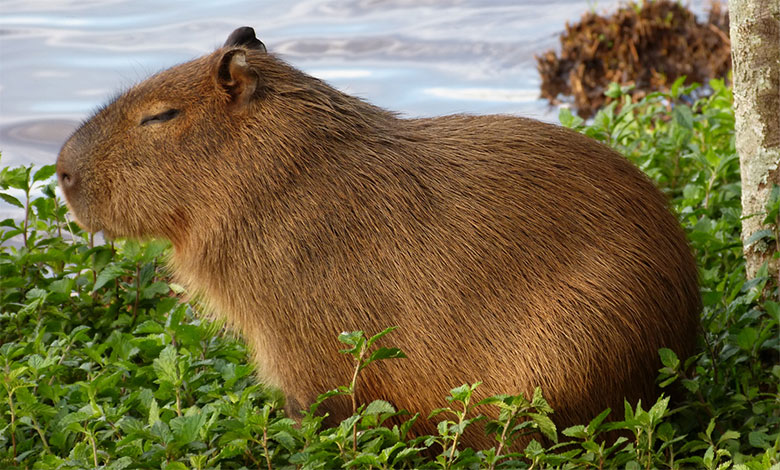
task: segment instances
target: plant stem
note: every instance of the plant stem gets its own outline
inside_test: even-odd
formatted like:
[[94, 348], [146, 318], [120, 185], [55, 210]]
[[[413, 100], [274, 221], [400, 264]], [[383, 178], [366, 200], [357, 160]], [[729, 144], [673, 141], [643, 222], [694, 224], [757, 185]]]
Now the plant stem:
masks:
[[132, 314], [132, 318], [131, 325], [135, 325], [136, 320], [137, 316], [140, 293], [140, 263], [136, 263], [136, 271], [135, 276], [136, 280], [135, 285], [135, 298], [133, 306]]
[[[357, 359], [350, 387], [353, 416], [357, 411], [357, 402], [356, 391], [358, 374], [361, 369], [362, 362], [367, 350], [367, 345], [364, 343]], [[353, 452], [357, 453], [357, 420], [353, 425]]]
[[94, 437], [91, 432], [88, 432], [87, 435], [90, 441], [93, 453], [93, 461], [95, 468], [98, 468], [98, 461], [96, 445], [94, 438]]
[[362, 349], [358, 358], [357, 357], [356, 365], [354, 370], [350, 388], [351, 390], [352, 411], [354, 415], [357, 410], [357, 405], [356, 390], [358, 373], [359, 373], [362, 360], [365, 354], [365, 345], [363, 350]]
[[460, 436], [460, 432], [457, 432], [454, 437], [447, 463], [446, 467], [446, 470], [449, 470], [451, 466], [453, 460], [457, 445]]
[[253, 463], [257, 465], [258, 470], [260, 470], [262, 467], [261, 463], [256, 459], [254, 457], [248, 448], [245, 452], [245, 456], [249, 457], [249, 458]]
[[[73, 345], [73, 342], [69, 342], [67, 346], [63, 351], [60, 359], [57, 364], [58, 366], [62, 365], [67, 353], [68, 353], [70, 349]], [[52, 376], [49, 381], [48, 385], [52, 385], [56, 376], [57, 375], [52, 375]]]
[[513, 411], [508, 418], [503, 430], [499, 441], [499, 445], [497, 449], [494, 462], [490, 465], [489, 470], [494, 470], [497, 462], [500, 456], [504, 446], [507, 432], [512, 423], [517, 411]]
[[353, 425], [353, 452], [357, 453], [357, 420]]
[[48, 444], [44, 434], [39, 425], [37, 421], [34, 417], [30, 417], [33, 423], [34, 430], [35, 429], [41, 437], [42, 443], [47, 453], [51, 453], [51, 451]]
[[27, 231], [29, 223], [30, 201], [30, 195], [29, 197], [30, 188], [28, 187], [25, 192], [26, 199], [25, 202], [25, 215], [23, 225], [23, 238], [24, 246], [27, 247], [27, 243], [28, 239], [27, 235]]
[[647, 432], [647, 453], [646, 470], [650, 470], [652, 461], [653, 454], [652, 445], [652, 437], [653, 429], [651, 425]]
[[12, 390], [8, 388], [8, 394], [9, 408], [11, 417], [10, 430], [11, 428], [12, 451], [13, 457], [15, 460], [17, 453], [16, 447], [15, 430], [15, 421], [14, 404], [12, 396]]
[[69, 218], [67, 212], [64, 217], [65, 219], [65, 225], [71, 237], [71, 243], [74, 244], [76, 243], [76, 238], [73, 232], [71, 224], [72, 223]]
[[[450, 452], [447, 463], [446, 470], [449, 470], [451, 466], [457, 446], [460, 435], [460, 430], [455, 435], [452, 444]], [[468, 398], [464, 403], [464, 409], [463, 413], [459, 417], [459, 428], [460, 428], [468, 412]]]
[[58, 238], [62, 239], [62, 232], [61, 223], [58, 216], [59, 208], [58, 198], [54, 197], [54, 211], [56, 224], [57, 228]]
[[268, 446], [267, 441], [268, 443], [267, 430], [267, 426], [263, 426], [263, 434], [262, 445], [264, 450], [264, 454], [266, 459], [268, 470], [273, 470], [269, 453]]

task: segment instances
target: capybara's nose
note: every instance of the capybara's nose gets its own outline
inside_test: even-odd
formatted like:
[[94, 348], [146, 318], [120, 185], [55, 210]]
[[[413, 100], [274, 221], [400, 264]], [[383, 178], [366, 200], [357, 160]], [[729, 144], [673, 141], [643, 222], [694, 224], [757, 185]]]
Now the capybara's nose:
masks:
[[66, 196], [73, 191], [74, 191], [78, 183], [78, 176], [75, 167], [73, 163], [73, 159], [69, 157], [67, 152], [62, 152], [59, 156], [57, 162], [57, 173], [59, 184]]

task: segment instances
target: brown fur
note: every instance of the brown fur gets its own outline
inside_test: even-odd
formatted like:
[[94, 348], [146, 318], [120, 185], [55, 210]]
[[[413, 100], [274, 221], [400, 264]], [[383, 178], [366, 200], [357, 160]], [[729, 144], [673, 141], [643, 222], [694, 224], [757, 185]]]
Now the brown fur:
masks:
[[[386, 399], [399, 407], [424, 414], [443, 405], [449, 388], [481, 380], [480, 395], [531, 392], [540, 385], [554, 409], [559, 427], [587, 420], [608, 406], [622, 410], [622, 398], [650, 400], [656, 395], [657, 348], [667, 346], [684, 356], [692, 352], [700, 307], [696, 268], [684, 236], [661, 194], [638, 169], [610, 149], [568, 129], [518, 117], [457, 115], [427, 119], [404, 119], [345, 94], [293, 68], [261, 48], [233, 42], [211, 54], [161, 72], [127, 91], [89, 120], [63, 145], [57, 168], [72, 211], [84, 227], [115, 237], [165, 237], [173, 241], [172, 265], [177, 278], [224, 316], [250, 342], [262, 378], [286, 392], [291, 409], [305, 407], [321, 392], [350, 382], [351, 360], [338, 353], [338, 332], [361, 329], [371, 334], [394, 324], [400, 328], [385, 341], [404, 350], [409, 359], [384, 361], [362, 371], [359, 400]], [[352, 412], [346, 400], [331, 399], [323, 407], [336, 419]], [[139, 125], [142, 119], [172, 109], [180, 110], [172, 119]], [[481, 447], [493, 444], [480, 433], [472, 433], [464, 443]], [[434, 432], [434, 424], [421, 419], [415, 432]]]

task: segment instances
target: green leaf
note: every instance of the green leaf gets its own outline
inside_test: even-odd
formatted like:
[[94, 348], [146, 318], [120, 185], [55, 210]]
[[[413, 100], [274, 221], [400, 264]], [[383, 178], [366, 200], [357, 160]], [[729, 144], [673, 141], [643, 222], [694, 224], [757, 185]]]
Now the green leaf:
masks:
[[207, 415], [198, 410], [196, 413], [174, 418], [170, 420], [169, 424], [175, 439], [178, 443], [186, 445], [198, 439], [199, 432], [205, 424], [207, 420]]
[[[553, 409], [545, 399], [544, 399], [541, 387], [535, 387], [532, 399], [530, 405], [540, 411], [540, 412], [553, 413]], [[525, 401], [522, 395], [518, 397], [521, 403]]]
[[369, 339], [368, 338], [367, 347], [369, 348], [379, 339], [383, 337], [398, 328], [394, 326], [393, 327], [389, 327], [382, 331], [374, 335]]
[[160, 353], [158, 358], [153, 361], [153, 367], [159, 379], [176, 385], [180, 379], [179, 374], [176, 348], [172, 345], [167, 345]]
[[628, 401], [624, 399], [624, 420], [628, 422], [632, 422], [634, 419], [634, 412], [632, 407]]
[[642, 468], [638, 462], [634, 460], [630, 460], [632, 461], [627, 462], [625, 466], [625, 470], [641, 470]]
[[162, 333], [165, 331], [162, 325], [152, 320], [146, 320], [137, 326], [133, 331], [133, 333], [138, 335], [143, 334], [157, 334]]
[[126, 273], [126, 270], [119, 265], [115, 264], [110, 265], [105, 267], [98, 275], [93, 288], [93, 292], [96, 291], [104, 286], [109, 282]]
[[30, 167], [21, 166], [14, 168], [4, 168], [0, 174], [0, 186], [4, 189], [9, 187], [26, 191], [28, 186]]
[[52, 182], [48, 184], [43, 186], [42, 189], [43, 194], [48, 198], [53, 201], [56, 197], [56, 192], [55, 188], [57, 187], [57, 183], [56, 181], [52, 181]]
[[129, 457], [125, 456], [118, 459], [113, 462], [108, 466], [108, 470], [122, 470], [128, 467], [133, 464], [133, 460]]
[[88, 340], [89, 327], [85, 325], [79, 325], [72, 330], [68, 335], [72, 342], [74, 343], [78, 341], [84, 342]]
[[748, 435], [748, 441], [750, 445], [756, 448], [765, 449], [771, 444], [772, 440], [765, 431], [751, 431]]
[[615, 99], [620, 97], [623, 93], [621, 86], [615, 82], [611, 82], [608, 86], [607, 90], [604, 93], [605, 96]]
[[170, 462], [166, 461], [164, 461], [161, 466], [161, 470], [189, 470], [185, 464], [181, 462], [175, 461]]
[[556, 427], [552, 420], [547, 416], [542, 414], [532, 413], [528, 413], [528, 415], [538, 426], [543, 435], [552, 441], [558, 443]]
[[178, 326], [175, 330], [175, 335], [182, 345], [190, 347], [197, 347], [202, 339], [204, 338], [204, 329], [199, 326], [187, 324]]
[[779, 222], [778, 217], [780, 213], [780, 185], [774, 184], [771, 190], [766, 207], [766, 215], [762, 222], [762, 223], [767, 224], [775, 224]]
[[86, 405], [75, 412], [69, 413], [62, 418], [59, 422], [59, 426], [63, 427], [67, 427], [75, 423], [80, 423], [88, 420], [99, 415], [92, 407], [91, 405]]
[[569, 108], [560, 108], [558, 118], [562, 126], [572, 129], [578, 128], [584, 123], [584, 119], [580, 118], [580, 117], [573, 114]]
[[149, 263], [161, 256], [170, 246], [170, 242], [166, 240], [157, 239], [149, 241], [145, 245], [142, 254], [141, 258], [141, 262]]
[[447, 397], [448, 400], [453, 401], [458, 401], [462, 402], [468, 399], [471, 395], [471, 388], [468, 384], [464, 384], [460, 386], [450, 390], [450, 397]]
[[287, 449], [291, 451], [296, 449], [297, 443], [294, 437], [287, 431], [279, 431], [271, 435], [271, 439], [277, 442]]
[[65, 295], [69, 295], [73, 290], [74, 280], [71, 278], [62, 278], [64, 279], [55, 280], [49, 284], [49, 290], [54, 293]]
[[697, 381], [688, 379], [684, 379], [682, 382], [683, 386], [688, 390], [693, 393], [696, 393], [699, 389], [699, 384]]
[[156, 400], [152, 399], [150, 403], [149, 408], [148, 424], [153, 425], [160, 421], [158, 404]]
[[584, 425], [576, 425], [566, 428], [562, 432], [565, 436], [583, 439], [588, 437], [588, 433]]
[[170, 289], [167, 283], [162, 281], [159, 281], [152, 284], [146, 288], [142, 288], [141, 298], [146, 299], [151, 299], [165, 295], [169, 293]]
[[383, 413], [395, 413], [395, 409], [389, 402], [382, 400], [375, 400], [369, 403], [363, 412], [363, 414], [368, 415], [375, 415]]
[[763, 230], [759, 230], [751, 234], [751, 235], [744, 243], [747, 247], [758, 241], [764, 239], [770, 240], [774, 238], [774, 232], [768, 228]]
[[54, 174], [56, 170], [56, 165], [52, 164], [50, 165], [45, 165], [35, 172], [33, 179], [34, 182], [46, 180]]
[[[671, 384], [677, 381], [678, 377], [674, 375], [658, 382], [658, 386], [661, 388], [665, 388], [669, 386]], [[662, 373], [663, 371], [664, 373], [669, 369], [662, 369]], [[670, 371], [669, 373], [673, 372], [674, 371]]]
[[670, 95], [676, 99], [680, 96], [681, 88], [684, 84], [687, 77], [685, 76], [679, 76], [674, 82], [670, 88]]
[[661, 420], [664, 416], [668, 407], [669, 402], [669, 398], [667, 397], [665, 398], [659, 398], [656, 402], [648, 411], [652, 423], [656, 423]]
[[769, 315], [776, 323], [780, 323], [780, 303], [768, 300], [764, 302], [764, 307], [766, 311]]
[[141, 243], [137, 240], [133, 239], [129, 239], [123, 242], [125, 243], [121, 246], [121, 250], [125, 258], [134, 262], [134, 263], [138, 263], [139, 261], [141, 250]]
[[705, 431], [705, 435], [709, 440], [711, 437], [711, 435], [715, 427], [715, 420], [716, 419], [712, 418], [709, 423]]
[[27, 293], [25, 297], [30, 300], [41, 299], [41, 300], [45, 300], [48, 295], [48, 292], [42, 289], [38, 288], [31, 288]]
[[398, 468], [402, 467], [399, 464], [405, 460], [410, 459], [413, 457], [417, 456], [422, 449], [411, 447], [401, 449], [392, 459], [392, 468]]
[[113, 261], [116, 254], [113, 249], [109, 246], [101, 245], [93, 248], [83, 253], [85, 257], [92, 255], [94, 255], [94, 264], [93, 268], [98, 271], [102, 270], [104, 268]]
[[673, 109], [673, 115], [675, 122], [685, 129], [690, 130], [693, 128], [694, 117], [690, 107], [682, 104], [677, 104]]
[[376, 468], [383, 466], [377, 455], [373, 454], [361, 453], [360, 455], [347, 463], [347, 467], [368, 468], [378, 467]]
[[340, 342], [349, 346], [353, 346], [353, 348], [349, 350], [342, 350], [342, 352], [355, 352], [359, 351], [365, 340], [363, 331], [353, 331], [351, 332], [343, 332], [339, 334], [338, 339]]
[[598, 454], [600, 450], [600, 446], [593, 441], [589, 440], [588, 440], [581, 443], [581, 446], [587, 451], [594, 454]]
[[162, 443], [167, 445], [169, 443], [173, 441], [173, 436], [168, 425], [160, 419], [154, 423], [151, 427], [151, 434], [158, 440]]
[[759, 337], [759, 332], [755, 328], [749, 327], [745, 327], [737, 334], [736, 339], [736, 344], [743, 350], [747, 352], [752, 351]]
[[740, 433], [736, 431], [731, 430], [727, 430], [729, 431], [724, 432], [722, 436], [718, 439], [718, 443], [719, 445], [728, 440], [736, 440], [740, 438]]
[[397, 358], [406, 358], [406, 356], [400, 349], [396, 348], [389, 348], [381, 347], [371, 353], [369, 360], [371, 362], [378, 360]]
[[598, 416], [591, 420], [587, 427], [588, 433], [592, 435], [610, 413], [611, 409], [608, 408], [599, 414]]
[[675, 370], [679, 367], [680, 362], [676, 354], [671, 349], [665, 348], [659, 348], [659, 355], [661, 359], [662, 364], [665, 366]]
[[0, 193], [0, 198], [1, 198], [6, 202], [10, 204], [23, 209], [24, 208], [24, 204], [23, 204], [16, 198], [6, 193]]

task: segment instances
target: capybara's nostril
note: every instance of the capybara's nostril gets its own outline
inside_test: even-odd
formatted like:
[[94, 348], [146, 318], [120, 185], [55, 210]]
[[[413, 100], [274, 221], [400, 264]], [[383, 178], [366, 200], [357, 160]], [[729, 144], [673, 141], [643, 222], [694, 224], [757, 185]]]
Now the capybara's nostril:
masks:
[[67, 158], [62, 156], [59, 157], [57, 164], [57, 173], [59, 184], [63, 191], [70, 191], [76, 186], [78, 179], [75, 171], [71, 167]]
[[63, 190], [68, 190], [72, 188], [75, 184], [75, 178], [72, 173], [63, 171], [64, 172], [58, 172], [59, 182], [60, 185]]

